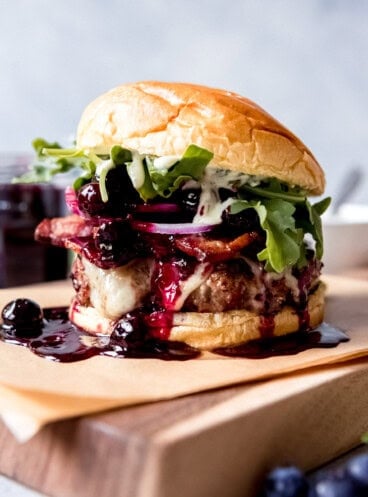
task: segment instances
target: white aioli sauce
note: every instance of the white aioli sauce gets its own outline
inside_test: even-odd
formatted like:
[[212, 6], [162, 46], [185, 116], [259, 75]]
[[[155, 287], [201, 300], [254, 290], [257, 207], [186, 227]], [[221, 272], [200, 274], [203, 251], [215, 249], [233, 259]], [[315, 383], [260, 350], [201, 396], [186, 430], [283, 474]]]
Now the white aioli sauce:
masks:
[[233, 190], [238, 188], [242, 185], [247, 184], [254, 186], [260, 183], [260, 178], [237, 172], [229, 171], [211, 166], [207, 166], [204, 176], [198, 184], [202, 190], [198, 207], [197, 212], [193, 220], [193, 224], [220, 224], [223, 211], [229, 207], [235, 200], [230, 198], [221, 203], [218, 189], [223, 188]]
[[143, 162], [144, 156], [140, 155], [137, 151], [131, 151], [132, 155], [132, 162], [128, 166], [127, 170], [130, 178], [135, 189], [139, 189], [143, 186], [145, 179], [145, 174]]
[[108, 201], [108, 194], [106, 188], [106, 177], [109, 171], [114, 168], [116, 167], [114, 163], [114, 162], [110, 159], [103, 161], [97, 165], [96, 170], [96, 176], [99, 180], [100, 182], [100, 187], [101, 197], [104, 203]]
[[110, 159], [106, 160], [103, 160], [97, 164], [96, 169], [96, 177], [99, 178], [100, 178], [103, 173], [106, 169], [109, 170], [113, 167], [115, 167], [115, 166], [112, 160]]
[[180, 158], [176, 156], [171, 155], [169, 156], [158, 157], [154, 159], [153, 158], [152, 164], [153, 162], [153, 167], [157, 170], [167, 170], [180, 160]]

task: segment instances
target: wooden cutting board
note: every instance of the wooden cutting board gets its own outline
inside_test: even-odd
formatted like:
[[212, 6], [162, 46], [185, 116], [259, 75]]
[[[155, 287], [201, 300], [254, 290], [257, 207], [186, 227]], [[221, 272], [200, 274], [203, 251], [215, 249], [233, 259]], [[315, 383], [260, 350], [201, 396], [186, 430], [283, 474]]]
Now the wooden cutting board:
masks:
[[291, 462], [305, 469], [312, 469], [359, 444], [360, 435], [368, 430], [368, 365], [365, 360], [358, 363], [289, 377], [244, 387], [239, 386], [148, 405], [144, 405], [51, 425], [26, 444], [19, 445], [3, 425], [0, 429], [1, 444], [0, 461], [0, 472], [52, 497], [210, 497], [251, 497], [267, 470], [275, 464]]
[[[167, 401], [132, 407], [50, 425], [25, 444], [19, 445], [4, 425], [0, 425], [0, 436], [2, 440], [0, 455], [0, 472], [52, 497], [203, 497], [240, 497], [256, 495], [257, 488], [267, 470], [276, 464], [293, 463], [305, 469], [312, 469], [359, 444], [360, 437], [368, 428], [368, 358], [350, 363], [312, 370], [264, 382], [226, 388]], [[366, 312], [368, 334], [368, 304]]]

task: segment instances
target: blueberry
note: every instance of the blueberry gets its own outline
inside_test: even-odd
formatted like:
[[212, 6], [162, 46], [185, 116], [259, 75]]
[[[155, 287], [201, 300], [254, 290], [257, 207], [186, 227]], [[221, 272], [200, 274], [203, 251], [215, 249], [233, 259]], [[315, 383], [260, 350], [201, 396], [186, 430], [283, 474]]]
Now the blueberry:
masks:
[[135, 204], [142, 203], [142, 201], [139, 194], [133, 186], [130, 178], [127, 172], [126, 166], [118, 166], [109, 171], [106, 178], [106, 187], [109, 199], [109, 203], [111, 203], [114, 213], [121, 216], [125, 213], [130, 211]]
[[352, 458], [346, 465], [346, 472], [349, 477], [361, 488], [368, 489], [368, 453], [365, 453]]
[[138, 255], [139, 250], [138, 243], [138, 234], [130, 227], [129, 223], [120, 221], [105, 221], [100, 224], [95, 236], [95, 245], [100, 254], [102, 261], [107, 262], [124, 264]]
[[16, 335], [24, 337], [39, 335], [43, 322], [43, 314], [39, 305], [35, 302], [29, 299], [20, 299], [20, 298], [10, 302], [3, 308], [2, 313], [3, 326], [5, 330], [14, 330]]
[[223, 212], [222, 217], [223, 222], [225, 227], [236, 232], [243, 233], [249, 231], [259, 231], [260, 226], [257, 212], [253, 209], [247, 209], [237, 214], [231, 214], [228, 209]]
[[135, 346], [141, 343], [144, 339], [144, 326], [142, 317], [138, 311], [134, 312], [128, 313], [118, 321], [114, 328], [110, 338], [111, 343], [114, 345], [118, 345], [122, 347], [126, 350]]
[[315, 483], [310, 493], [310, 497], [357, 497], [358, 495], [356, 487], [351, 479], [346, 476], [342, 475], [338, 475], [330, 474], [332, 475], [327, 475]]
[[269, 473], [265, 481], [263, 497], [307, 497], [308, 484], [304, 475], [301, 470], [293, 466], [288, 466], [286, 467], [277, 467]]
[[91, 216], [102, 215], [108, 215], [110, 210], [109, 208], [109, 204], [102, 201], [99, 187], [99, 183], [95, 182], [90, 183], [85, 185], [80, 188], [77, 194], [78, 204], [79, 207], [82, 212]]
[[198, 206], [200, 195], [200, 190], [196, 189], [190, 189], [186, 190], [181, 190], [179, 195], [181, 196], [180, 201], [183, 207], [194, 215], [196, 212]]

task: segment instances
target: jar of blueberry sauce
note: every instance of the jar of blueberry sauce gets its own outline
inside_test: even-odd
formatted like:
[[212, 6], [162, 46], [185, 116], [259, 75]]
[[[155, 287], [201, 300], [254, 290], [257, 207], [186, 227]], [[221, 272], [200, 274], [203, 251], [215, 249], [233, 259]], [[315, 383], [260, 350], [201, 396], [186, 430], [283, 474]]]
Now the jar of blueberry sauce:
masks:
[[46, 217], [56, 217], [64, 214], [64, 189], [52, 184], [13, 184], [11, 179], [26, 172], [29, 161], [29, 157], [25, 155], [7, 154], [0, 154], [0, 288], [29, 284], [38, 282], [62, 279], [67, 276], [67, 252], [63, 248], [44, 246], [34, 240], [34, 231], [38, 223]]

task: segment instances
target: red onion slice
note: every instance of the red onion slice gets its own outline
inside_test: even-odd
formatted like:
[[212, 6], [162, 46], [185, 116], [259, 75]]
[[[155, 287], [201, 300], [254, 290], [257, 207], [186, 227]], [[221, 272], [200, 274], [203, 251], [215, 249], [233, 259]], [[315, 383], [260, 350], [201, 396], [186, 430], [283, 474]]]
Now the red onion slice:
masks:
[[136, 212], [145, 213], [158, 213], [163, 212], [161, 213], [179, 212], [181, 211], [181, 207], [176, 204], [172, 203], [157, 203], [155, 204], [138, 204], [136, 207]]
[[75, 190], [72, 187], [68, 186], [65, 190], [65, 201], [69, 209], [73, 214], [77, 214], [78, 215], [83, 216], [79, 208], [78, 202]]
[[206, 232], [210, 231], [214, 229], [216, 225], [212, 225], [208, 224], [205, 225], [189, 223], [156, 223], [140, 221], [133, 220], [131, 224], [134, 230], [150, 233], [162, 234], [177, 235], [194, 234]]

